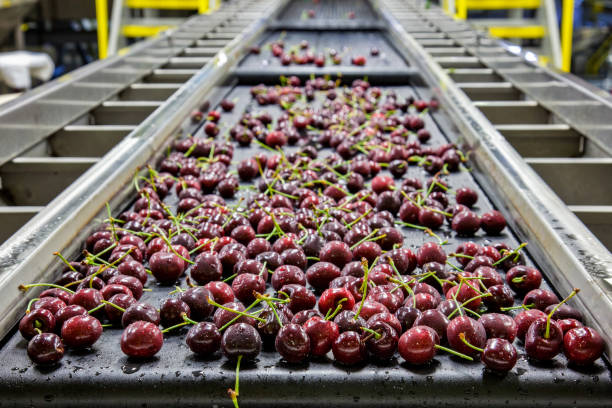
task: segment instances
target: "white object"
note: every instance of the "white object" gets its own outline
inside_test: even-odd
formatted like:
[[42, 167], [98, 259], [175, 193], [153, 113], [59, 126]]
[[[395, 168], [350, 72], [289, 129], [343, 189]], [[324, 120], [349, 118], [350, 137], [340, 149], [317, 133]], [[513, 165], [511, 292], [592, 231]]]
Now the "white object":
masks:
[[46, 53], [38, 53], [22, 51], [14, 51], [16, 52], [0, 53], [0, 79], [10, 87], [14, 89], [30, 89], [32, 84], [31, 78], [33, 77], [42, 81], [46, 81], [50, 79], [55, 68], [53, 60]]

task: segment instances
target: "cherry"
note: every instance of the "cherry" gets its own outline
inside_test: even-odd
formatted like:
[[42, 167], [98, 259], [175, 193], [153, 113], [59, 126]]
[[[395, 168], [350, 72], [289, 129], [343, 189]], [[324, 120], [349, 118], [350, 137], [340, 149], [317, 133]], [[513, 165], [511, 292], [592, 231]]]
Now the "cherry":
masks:
[[502, 372], [506, 372], [511, 370], [515, 366], [517, 358], [517, 354], [516, 350], [509, 340], [498, 338], [492, 338], [487, 341], [481, 355], [481, 360], [489, 369]]
[[524, 310], [518, 313], [514, 318], [515, 322], [517, 326], [517, 333], [516, 337], [522, 341], [524, 341], [526, 333], [529, 328], [534, 321], [540, 318], [546, 318], [546, 314], [538, 309], [532, 309], [530, 310]]
[[160, 314], [156, 308], [149, 304], [145, 303], [134, 303], [127, 308], [123, 314], [121, 322], [124, 328], [128, 326], [132, 323], [136, 321], [145, 321], [150, 322], [156, 325], [156, 326], [160, 324]]
[[402, 328], [401, 324], [397, 318], [393, 314], [386, 312], [381, 312], [383, 313], [378, 313], [368, 318], [366, 326], [369, 327], [373, 325], [377, 322], [383, 322], [388, 324], [398, 333], [402, 333]]
[[212, 299], [212, 295], [210, 291], [204, 287], [193, 287], [186, 290], [180, 294], [179, 298], [189, 306], [191, 313], [190, 318], [197, 321], [202, 321], [212, 314], [214, 310], [214, 306], [209, 303], [209, 299]]
[[117, 284], [122, 285], [127, 287], [132, 293], [134, 299], [138, 300], [142, 297], [143, 291], [143, 285], [140, 280], [133, 276], [121, 275], [116, 275], [109, 279], [107, 285]]
[[260, 276], [249, 273], [245, 273], [237, 276], [232, 283], [232, 290], [234, 291], [236, 298], [245, 303], [252, 303], [255, 299], [254, 293], [264, 294], [266, 286], [264, 279]]
[[74, 348], [84, 348], [92, 346], [97, 341], [101, 335], [103, 330], [101, 323], [95, 317], [88, 315], [78, 315], [72, 317], [64, 322], [61, 331], [61, 336], [63, 341], [66, 346]]
[[269, 242], [263, 238], [256, 238], [252, 240], [247, 244], [247, 254], [250, 258], [254, 258], [258, 255], [265, 252], [271, 251], [271, 246]]
[[[341, 276], [341, 271], [338, 266], [332, 263], [328, 262], [317, 262], [307, 269], [306, 274], [306, 278], [308, 282], [312, 286], [317, 289], [323, 289], [328, 287], [330, 282], [337, 277]], [[339, 242], [337, 241], [331, 241], [334, 242]], [[341, 243], [345, 245], [347, 244]]]
[[[132, 305], [137, 302], [133, 297], [126, 294], [119, 293], [114, 295], [109, 299], [109, 303], [105, 304], [104, 309], [106, 315], [108, 319], [111, 323], [118, 323], [121, 321], [124, 312], [121, 309], [125, 310]], [[114, 307], [117, 306], [122, 309]]]
[[299, 284], [286, 284], [280, 288], [279, 295], [285, 294], [289, 297], [290, 301], [287, 305], [290, 310], [294, 313], [304, 310], [310, 309], [314, 307], [316, 303], [316, 296], [309, 290], [306, 287]]
[[154, 324], [150, 322], [140, 321], [136, 321], [125, 328], [122, 334], [120, 343], [122, 352], [130, 357], [139, 358], [149, 358], [155, 355], [161, 349], [163, 342], [163, 335], [160, 329]]
[[76, 304], [84, 307], [85, 309], [90, 310], [100, 305], [102, 300], [103, 300], [102, 296], [98, 290], [91, 288], [83, 288], [85, 289], [80, 289], [72, 295], [71, 299], [70, 304]]
[[376, 321], [366, 327], [370, 330], [362, 335], [368, 351], [380, 360], [387, 360], [394, 356], [397, 347], [398, 341], [398, 335], [395, 329], [394, 329], [388, 324], [382, 321]]
[[221, 340], [221, 334], [215, 325], [209, 322], [201, 322], [192, 326], [189, 330], [186, 337], [186, 342], [191, 351], [197, 354], [205, 356], [213, 354], [220, 348]]
[[239, 356], [249, 360], [254, 359], [260, 353], [262, 345], [261, 337], [257, 331], [253, 326], [243, 323], [236, 323], [226, 329], [222, 335], [221, 344], [221, 348], [226, 357], [231, 360], [237, 360]]
[[422, 313], [419, 309], [407, 306], [401, 306], [395, 313], [396, 318], [400, 321], [402, 329], [402, 333], [412, 327], [415, 321], [418, 317], [422, 315]]
[[435, 297], [428, 293], [417, 293], [405, 299], [404, 306], [412, 307], [417, 309], [423, 311], [431, 309], [435, 309], [440, 303], [440, 299]]
[[421, 365], [428, 363], [432, 360], [436, 353], [436, 347], [439, 343], [439, 339], [438, 336], [434, 330], [425, 326], [414, 326], [406, 331], [400, 338], [398, 342], [398, 350], [401, 357], [410, 364]]
[[39, 296], [40, 299], [47, 297], [53, 297], [57, 298], [61, 300], [66, 304], [70, 303], [71, 294], [68, 292], [64, 290], [57, 288], [51, 288], [44, 290]]
[[566, 332], [563, 338], [563, 349], [565, 354], [569, 361], [578, 365], [590, 365], [602, 355], [605, 347], [605, 343], [600, 334], [590, 327], [575, 327]]
[[111, 284], [107, 285], [100, 290], [100, 293], [105, 300], [109, 300], [113, 296], [120, 293], [125, 294], [131, 297], [134, 297], [130, 289], [123, 285], [117, 284]]
[[452, 221], [451, 227], [458, 235], [463, 236], [472, 236], [477, 232], [480, 227], [480, 220], [478, 216], [472, 211], [468, 210], [463, 210], [453, 216]]
[[27, 346], [27, 352], [28, 356], [35, 364], [44, 365], [50, 365], [59, 362], [64, 354], [64, 346], [59, 336], [53, 333], [40, 333], [31, 338]]
[[333, 343], [332, 348], [334, 359], [338, 362], [345, 365], [354, 365], [364, 361], [367, 356], [367, 351], [359, 333], [352, 331], [347, 331], [340, 334]]
[[282, 312], [284, 308], [278, 307], [274, 307], [269, 304], [259, 312], [259, 318], [264, 320], [262, 321], [258, 321], [256, 327], [264, 342], [270, 342], [274, 339], [283, 325], [290, 323], [292, 316]]
[[161, 305], [159, 313], [162, 326], [166, 327], [170, 327], [178, 324], [184, 322], [183, 315], [190, 317], [191, 312], [189, 306], [183, 301], [179, 299], [175, 298], [168, 298], [163, 301]]
[[418, 213], [418, 222], [425, 227], [432, 229], [437, 229], [441, 227], [444, 223], [444, 217], [443, 215], [428, 208], [421, 208]]
[[539, 270], [535, 268], [522, 265], [517, 265], [508, 270], [506, 274], [506, 282], [516, 293], [525, 293], [540, 287], [542, 280], [542, 276]]
[[366, 320], [373, 316], [380, 313], [390, 313], [386, 306], [376, 301], [370, 299], [366, 299], [365, 301], [360, 304], [357, 304], [354, 306], [352, 311], [360, 314], [358, 315]]
[[533, 289], [526, 294], [523, 301], [523, 305], [529, 306], [533, 305], [534, 308], [541, 310], [548, 308], [549, 306], [558, 304], [559, 300], [557, 296], [552, 292], [548, 290], [544, 289]]
[[205, 285], [209, 282], [221, 279], [223, 272], [222, 266], [217, 254], [213, 252], [203, 252], [196, 257], [194, 261], [195, 263], [191, 269], [190, 274], [192, 279], [197, 283], [201, 285]]
[[290, 323], [283, 326], [278, 333], [275, 340], [275, 347], [278, 353], [287, 361], [291, 363], [299, 363], [306, 359], [310, 351], [311, 343], [309, 336], [304, 328], [297, 324]]
[[473, 275], [476, 277], [481, 278], [480, 281], [487, 288], [497, 285], [503, 285], [504, 281], [500, 274], [496, 272], [494, 268], [486, 266], [480, 266], [474, 270]]
[[54, 316], [56, 323], [56, 331], [61, 330], [64, 322], [74, 316], [83, 315], [87, 314], [87, 310], [81, 306], [77, 305], [68, 305], [57, 311]]
[[430, 309], [422, 312], [421, 315], [416, 318], [413, 323], [414, 326], [425, 326], [430, 327], [435, 330], [437, 334], [440, 339], [444, 339], [446, 336], [446, 332], [449, 320], [445, 314], [438, 310]]
[[234, 294], [231, 288], [227, 283], [220, 281], [212, 281], [203, 286], [209, 290], [215, 302], [222, 304], [233, 302], [235, 298]]
[[483, 297], [483, 302], [487, 307], [489, 311], [498, 311], [504, 307], [510, 307], [514, 304], [513, 294], [509, 287], [502, 284], [500, 285], [494, 285], [488, 288], [487, 293], [491, 295], [487, 297]]
[[417, 264], [421, 267], [427, 263], [432, 262], [437, 262], [442, 264], [446, 263], [447, 256], [442, 248], [439, 244], [432, 242], [428, 242], [419, 248], [416, 255], [417, 259]]
[[323, 317], [319, 311], [313, 309], [309, 309], [307, 310], [303, 310], [295, 314], [293, 318], [291, 319], [291, 323], [293, 323], [303, 325], [306, 321], [312, 317], [317, 316], [323, 318]]
[[26, 314], [20, 321], [19, 326], [19, 330], [22, 336], [27, 340], [31, 339], [40, 332], [53, 332], [56, 325], [56, 320], [52, 312], [46, 309], [34, 309]]
[[224, 309], [229, 309], [241, 312], [245, 311], [245, 308], [243, 304], [239, 302], [231, 302], [223, 304], [223, 308], [217, 308], [214, 313], [213, 318], [214, 323], [217, 327], [221, 328], [227, 324], [231, 321], [238, 323], [245, 323], [254, 326], [256, 321], [251, 317], [236, 314], [231, 311]]
[[353, 65], [360, 66], [364, 66], [366, 63], [366, 59], [364, 56], [360, 55], [358, 56], [352, 57], [351, 62]]
[[[568, 319], [564, 319], [558, 320], [556, 321], [558, 325], [562, 330], [564, 334], [568, 331], [574, 328], [583, 327], [583, 325], [580, 321], [570, 318], [566, 318]], [[554, 319], [554, 314], [553, 317]]]
[[480, 227], [489, 235], [499, 235], [506, 226], [506, 220], [500, 212], [496, 210], [493, 210], [482, 214], [481, 219]]
[[366, 326], [366, 320], [361, 316], [356, 316], [356, 312], [347, 310], [344, 310], [337, 314], [335, 318], [334, 317], [334, 322], [340, 332], [353, 331], [360, 332], [362, 327]]
[[226, 99], [225, 99], [220, 102], [221, 109], [222, 108], [225, 112], [229, 112], [233, 110], [235, 105], [234, 102]]
[[518, 329], [517, 325], [513, 318], [507, 315], [496, 313], [488, 313], [481, 316], [478, 320], [483, 326], [486, 332], [487, 338], [499, 338], [507, 340], [511, 343], [515, 340]]
[[66, 306], [66, 303], [58, 298], [52, 297], [43, 297], [36, 301], [32, 304], [31, 308], [35, 310], [40, 308], [48, 310], [55, 315], [59, 310]]
[[456, 202], [471, 208], [478, 200], [478, 194], [473, 190], [469, 188], [463, 187], [456, 190]]
[[[310, 353], [315, 356], [323, 356], [330, 351], [334, 342], [339, 335], [340, 331], [338, 325], [334, 322], [322, 318], [318, 316], [313, 316], [304, 323], [303, 327], [310, 340]], [[348, 310], [341, 313], [350, 313]]]
[[292, 265], [284, 265], [277, 268], [274, 272], [271, 279], [271, 283], [273, 288], [278, 291], [282, 286], [290, 284], [297, 284], [305, 287], [306, 282], [306, 278], [304, 273], [299, 267]]
[[185, 263], [177, 254], [170, 252], [165, 252], [161, 251], [153, 254], [149, 260], [149, 267], [153, 275], [161, 285], [170, 285], [174, 284], [184, 271]]
[[582, 313], [578, 310], [566, 304], [558, 305], [554, 303], [547, 306], [543, 311], [547, 314], [551, 313], [554, 310], [552, 317], [555, 320], [572, 319], [577, 321], [582, 322], [583, 318]]
[[[550, 360], [554, 357], [561, 351], [563, 343], [563, 333], [561, 329], [556, 323], [545, 318], [539, 318], [532, 322], [527, 331], [524, 340], [526, 353], [531, 358], [543, 361]], [[546, 328], [549, 327], [548, 334]]]
[[481, 323], [467, 316], [459, 316], [451, 320], [447, 327], [447, 340], [452, 349], [464, 354], [471, 356], [476, 354], [474, 349], [466, 345], [461, 339], [460, 334], [463, 334], [468, 342], [475, 347], [484, 348], [487, 338], [485, 328]]
[[320, 252], [319, 257], [322, 262], [326, 262], [331, 263], [335, 265], [339, 268], [341, 268], [346, 264], [352, 260], [352, 253], [348, 245], [341, 241], [331, 241], [324, 245]]
[[341, 307], [341, 310], [351, 310], [355, 305], [355, 301], [350, 291], [346, 288], [342, 287], [343, 288], [331, 288], [324, 291], [319, 298], [318, 305], [319, 311], [324, 315], [331, 311], [333, 312], [336, 307]]

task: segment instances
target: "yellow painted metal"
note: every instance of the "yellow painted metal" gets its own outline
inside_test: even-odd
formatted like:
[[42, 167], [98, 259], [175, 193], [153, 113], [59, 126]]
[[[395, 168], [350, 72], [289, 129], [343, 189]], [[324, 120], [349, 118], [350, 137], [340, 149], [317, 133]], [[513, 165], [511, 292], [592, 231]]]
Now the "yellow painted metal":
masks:
[[197, 9], [199, 14], [206, 14], [210, 13], [211, 9], [210, 5], [210, 1], [215, 1], [213, 0], [198, 0], [198, 7]]
[[540, 7], [541, 0], [456, 0], [456, 12], [455, 17], [461, 19], [466, 19], [467, 17], [468, 10], [493, 10], [516, 9], [535, 9]]
[[489, 31], [490, 35], [495, 37], [502, 38], [510, 38], [533, 39], [543, 38], [546, 32], [545, 27], [541, 26], [525, 26], [521, 27], [511, 26], [497, 26], [495, 27], [489, 27]]
[[97, 27], [98, 49], [99, 58], [103, 59], [107, 57], [108, 40], [108, 7], [107, 0], [95, 0], [96, 9]]
[[122, 35], [126, 37], [133, 38], [149, 37], [154, 36], [161, 32], [169, 29], [175, 27], [168, 25], [156, 26], [134, 25], [126, 25], [122, 27]]
[[140, 8], [165, 9], [188, 10], [199, 10], [202, 0], [127, 0], [126, 6], [130, 8]]
[[562, 9], [561, 32], [562, 71], [570, 72], [571, 68], [572, 45], [573, 39], [574, 4], [574, 0], [563, 0]]

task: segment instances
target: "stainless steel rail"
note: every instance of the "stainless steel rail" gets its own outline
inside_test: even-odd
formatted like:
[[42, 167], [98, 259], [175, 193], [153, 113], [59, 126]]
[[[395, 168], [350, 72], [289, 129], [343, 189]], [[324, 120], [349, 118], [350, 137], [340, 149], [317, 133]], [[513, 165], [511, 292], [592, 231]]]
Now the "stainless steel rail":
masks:
[[133, 130], [101, 160], [96, 163], [27, 223], [11, 240], [0, 247], [0, 337], [5, 335], [15, 324], [32, 294], [22, 295], [16, 288], [23, 282], [43, 281], [51, 279], [59, 264], [52, 254], [59, 249], [66, 254], [77, 255], [81, 248], [80, 244], [88, 232], [87, 227], [97, 217], [102, 217], [105, 210], [105, 202], [109, 202], [112, 208], [122, 208], [129, 193], [125, 186], [130, 183], [135, 172], [151, 161], [155, 154], [172, 140], [169, 136], [178, 132], [182, 123], [192, 110], [200, 105], [204, 97], [214, 87], [220, 85], [229, 73], [229, 68], [243, 56], [253, 39], [264, 30], [267, 21], [285, 1], [277, 0], [258, 4], [256, 9], [259, 17], [218, 52], [215, 57], [199, 70], [154, 112]]
[[[605, 337], [608, 347], [612, 344], [612, 320], [608, 319], [612, 311], [612, 255], [568, 208], [534, 170], [528, 166], [488, 119], [457, 85], [449, 72], [441, 67], [432, 56], [427, 53], [420, 41], [407, 33], [404, 26], [416, 31], [430, 24], [418, 14], [413, 14], [409, 24], [403, 23], [394, 16], [405, 11], [405, 2], [397, 0], [380, 0], [375, 3], [381, 15], [387, 20], [389, 32], [399, 49], [417, 65], [425, 80], [435, 90], [444, 110], [453, 120], [458, 141], [470, 151], [476, 167], [474, 173], [478, 181], [492, 194], [491, 199], [508, 214], [512, 215], [511, 224], [521, 239], [531, 243], [529, 252], [543, 268], [555, 288], [564, 294], [579, 286], [583, 291], [578, 301], [587, 313], [589, 323], [598, 328]], [[528, 115], [538, 115], [530, 112], [538, 105], [530, 103], [526, 106], [517, 103], [517, 108]], [[461, 30], [460, 24], [446, 26], [450, 30]], [[417, 11], [427, 14], [428, 10], [422, 8]], [[487, 70], [486, 75], [492, 74], [491, 70]]]
[[[181, 26], [158, 37], [136, 45], [125, 55], [95, 62], [43, 86], [0, 108], [0, 132], [3, 138], [0, 153], [0, 221], [4, 221], [0, 233], [0, 243], [7, 239], [49, 202], [122, 139], [157, 108], [231, 40], [259, 15], [252, 0], [235, 0], [226, 2], [220, 10], [210, 15], [199, 15], [188, 19]], [[206, 49], [207, 55], [193, 55], [192, 49]], [[224, 35], [222, 39], [209, 37], [220, 33]], [[245, 13], [244, 9], [253, 10]]]

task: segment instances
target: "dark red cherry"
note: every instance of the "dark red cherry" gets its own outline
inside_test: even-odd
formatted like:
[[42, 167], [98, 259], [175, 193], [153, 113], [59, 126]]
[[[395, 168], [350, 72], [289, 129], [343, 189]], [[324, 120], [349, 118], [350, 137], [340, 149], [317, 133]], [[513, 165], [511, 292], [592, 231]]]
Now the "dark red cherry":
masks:
[[352, 260], [352, 253], [348, 245], [341, 241], [332, 241], [325, 244], [321, 250], [319, 257], [321, 262], [327, 262], [331, 263], [335, 265], [339, 268], [342, 268], [344, 265]]
[[535, 268], [522, 265], [518, 265], [508, 270], [506, 274], [506, 282], [516, 293], [525, 293], [540, 287], [542, 280], [542, 276], [539, 270]]
[[564, 319], [558, 320], [556, 321], [559, 327], [560, 327], [564, 334], [568, 332], [570, 330], [574, 328], [583, 327], [583, 325], [580, 321], [570, 318], [566, 318], [568, 319]]
[[115, 284], [119, 284], [127, 287], [132, 293], [134, 299], [138, 300], [142, 297], [143, 291], [143, 285], [139, 279], [133, 276], [121, 275], [116, 275], [109, 279], [107, 285]]
[[413, 325], [416, 326], [425, 326], [430, 327], [435, 330], [441, 340], [446, 339], [446, 333], [447, 327], [450, 321], [445, 314], [438, 310], [434, 309], [422, 311], [422, 314], [415, 319]]
[[389, 310], [384, 305], [380, 303], [370, 299], [366, 299], [365, 302], [358, 304], [354, 306], [352, 311], [356, 313], [359, 312], [359, 316], [366, 320], [375, 315], [381, 313], [389, 313]]
[[66, 306], [66, 303], [58, 298], [52, 297], [43, 297], [36, 301], [32, 304], [31, 308], [35, 310], [40, 308], [48, 310], [55, 315], [58, 311]]
[[316, 296], [308, 289], [303, 285], [293, 283], [282, 286], [279, 290], [279, 294], [282, 299], [284, 293], [289, 297], [290, 301], [287, 305], [290, 310], [294, 313], [313, 308], [316, 304]]
[[306, 286], [306, 278], [304, 272], [299, 267], [292, 265], [284, 265], [277, 268], [272, 276], [271, 281], [272, 286], [275, 290], [279, 290], [282, 286], [290, 284], [297, 284], [302, 286]]
[[161, 251], [153, 254], [149, 260], [149, 267], [153, 275], [160, 284], [165, 285], [171, 285], [175, 283], [178, 278], [182, 275], [185, 267], [185, 262], [179, 256], [172, 252], [165, 252]]
[[44, 365], [49, 365], [54, 364], [60, 361], [64, 354], [64, 346], [59, 336], [53, 333], [40, 333], [31, 338], [27, 346], [27, 352], [28, 356], [35, 364]]
[[117, 284], [111, 284], [107, 285], [100, 290], [100, 293], [105, 300], [109, 300], [113, 296], [121, 293], [133, 297], [133, 295], [130, 289], [123, 285]]
[[223, 272], [223, 268], [216, 252], [203, 252], [196, 257], [194, 261], [195, 263], [192, 267], [190, 273], [192, 279], [197, 283], [201, 285], [204, 285], [212, 281], [217, 281], [221, 279]]
[[464, 343], [460, 338], [460, 334], [463, 333], [467, 342], [474, 346], [482, 349], [485, 345], [487, 339], [485, 330], [482, 324], [475, 320], [467, 316], [459, 316], [451, 320], [447, 327], [447, 340], [452, 349], [464, 354], [471, 356], [475, 356], [478, 352]]
[[341, 310], [351, 310], [355, 305], [355, 301], [350, 291], [346, 288], [342, 287], [343, 288], [334, 288], [326, 289], [321, 295], [318, 302], [318, 307], [320, 312], [325, 315], [331, 310], [332, 313], [338, 306], [341, 306]]
[[102, 300], [103, 300], [102, 296], [98, 290], [90, 288], [83, 288], [85, 289], [80, 289], [72, 295], [70, 303], [79, 305], [83, 307], [89, 311], [100, 305]]
[[554, 321], [550, 321], [549, 332], [546, 334], [547, 318], [539, 318], [532, 323], [526, 333], [524, 341], [525, 345], [525, 351], [529, 357], [537, 360], [544, 361], [550, 360], [556, 356], [562, 350], [563, 342], [563, 333], [559, 326]]
[[599, 358], [603, 353], [605, 346], [604, 341], [599, 333], [590, 327], [578, 327], [570, 330], [563, 336], [563, 349], [565, 354], [569, 361], [578, 365], [587, 365], [591, 364]]
[[39, 298], [49, 297], [53, 297], [57, 298], [61, 300], [66, 304], [70, 303], [71, 294], [67, 291], [57, 288], [51, 288], [44, 290], [39, 296]]
[[483, 301], [489, 311], [499, 311], [503, 307], [511, 307], [514, 302], [513, 294], [509, 287], [505, 285], [494, 285], [488, 288], [487, 293], [491, 294], [491, 296], [485, 297], [484, 296]]
[[275, 340], [275, 347], [277, 352], [287, 361], [291, 363], [297, 363], [301, 362], [307, 358], [310, 352], [310, 339], [304, 328], [299, 325], [290, 323], [283, 326], [278, 333]]
[[473, 190], [469, 188], [463, 187], [456, 190], [456, 203], [464, 205], [468, 207], [472, 207], [476, 203], [478, 199], [478, 194]]
[[447, 256], [442, 248], [439, 244], [432, 242], [428, 242], [421, 246], [418, 250], [416, 255], [417, 257], [417, 262], [420, 267], [427, 263], [432, 262], [437, 262], [442, 264], [446, 263]]
[[496, 313], [488, 313], [482, 315], [478, 320], [483, 326], [486, 332], [487, 338], [499, 338], [507, 340], [511, 343], [515, 340], [518, 328], [516, 323], [512, 317], [507, 315]]
[[361, 335], [365, 340], [366, 347], [369, 352], [379, 360], [387, 360], [393, 357], [397, 348], [398, 340], [398, 332], [388, 324], [382, 321], [376, 321], [366, 327], [379, 335], [369, 335], [372, 334], [367, 332]]
[[120, 343], [122, 352], [130, 357], [139, 358], [149, 358], [158, 353], [163, 344], [163, 335], [160, 329], [153, 323], [142, 321], [136, 321], [125, 328], [122, 334]]
[[54, 316], [56, 320], [56, 331], [59, 332], [62, 327], [64, 322], [74, 316], [83, 315], [87, 314], [87, 310], [81, 306], [77, 305], [68, 305], [61, 309], [56, 312]]
[[191, 313], [191, 319], [198, 321], [202, 321], [212, 314], [214, 310], [214, 306], [207, 301], [213, 297], [210, 291], [204, 287], [192, 287], [180, 293], [179, 298], [189, 306]]
[[421, 365], [428, 363], [432, 360], [436, 353], [436, 348], [435, 346], [439, 344], [439, 338], [434, 330], [425, 326], [414, 326], [406, 331], [400, 338], [398, 344], [398, 350], [401, 357], [410, 364]]
[[481, 360], [489, 369], [502, 372], [506, 372], [511, 370], [515, 366], [517, 358], [517, 353], [512, 343], [505, 339], [497, 338], [492, 338], [487, 341], [481, 356]]
[[506, 221], [502, 214], [499, 211], [493, 210], [482, 214], [480, 221], [480, 227], [489, 235], [499, 235], [506, 226]]
[[33, 310], [26, 314], [20, 321], [19, 326], [19, 330], [21, 334], [26, 340], [30, 340], [32, 338], [38, 333], [37, 329], [43, 332], [53, 332], [56, 325], [56, 320], [52, 312], [43, 308]]
[[[307, 269], [306, 274], [306, 278], [308, 282], [312, 286], [317, 289], [324, 289], [328, 287], [330, 282], [337, 277], [341, 276], [341, 271], [338, 266], [332, 263], [328, 262], [317, 262]], [[334, 242], [339, 242], [337, 241], [331, 241]]]
[[121, 322], [124, 328], [136, 321], [145, 321], [150, 322], [156, 325], [156, 326], [160, 324], [160, 315], [157, 309], [153, 306], [148, 303], [135, 303], [128, 307], [123, 314]]
[[255, 300], [255, 293], [264, 294], [266, 286], [264, 279], [261, 276], [247, 273], [236, 276], [232, 283], [232, 289], [238, 299], [244, 303], [249, 304]]
[[402, 328], [402, 333], [412, 327], [415, 321], [423, 313], [418, 309], [407, 306], [401, 306], [395, 313], [396, 318], [400, 321]]
[[222, 304], [233, 302], [235, 298], [234, 294], [231, 288], [227, 283], [220, 281], [212, 281], [203, 286], [209, 290], [212, 295], [215, 302]]
[[546, 318], [547, 316], [545, 313], [537, 309], [532, 309], [530, 310], [524, 310], [518, 313], [514, 318], [515, 322], [517, 326], [517, 338], [524, 342], [526, 332], [534, 321], [540, 318]]
[[340, 332], [351, 331], [360, 332], [362, 327], [366, 327], [366, 320], [361, 316], [356, 316], [356, 312], [347, 310], [339, 312], [334, 319], [334, 322]]
[[551, 305], [555, 305], [559, 303], [559, 299], [552, 291], [544, 289], [533, 289], [526, 294], [522, 303], [527, 306], [532, 306], [537, 309], [544, 310]]
[[365, 345], [362, 341], [359, 333], [352, 331], [347, 331], [342, 333], [337, 337], [332, 346], [332, 350], [335, 360], [340, 363], [346, 365], [355, 365], [365, 360], [367, 356], [367, 351]]
[[[573, 319], [582, 322], [583, 316], [581, 312], [571, 306], [566, 304], [561, 304], [557, 309], [552, 316], [552, 320]], [[545, 314], [550, 314], [557, 304], [549, 304], [544, 310]]]
[[303, 325], [304, 329], [310, 340], [310, 354], [317, 356], [323, 356], [330, 351], [334, 342], [339, 335], [340, 331], [336, 323], [317, 316], [314, 316], [307, 320]]
[[113, 306], [114, 305], [119, 307], [125, 310], [138, 301], [133, 297], [126, 294], [119, 293], [119, 294], [114, 295], [107, 301], [113, 304], [105, 304], [104, 309], [106, 316], [111, 323], [119, 323], [123, 316], [123, 312], [119, 309]]
[[191, 351], [197, 354], [205, 356], [213, 354], [220, 348], [221, 340], [221, 334], [215, 325], [209, 322], [200, 322], [189, 329], [186, 338], [186, 342]]
[[302, 325], [309, 319], [312, 317], [317, 316], [323, 318], [323, 317], [320, 312], [314, 309], [306, 309], [308, 310], [303, 310], [295, 314], [293, 318], [291, 319], [291, 323]]
[[168, 298], [163, 301], [161, 305], [159, 313], [162, 326], [167, 327], [173, 326], [180, 323], [184, 322], [183, 315], [189, 318], [191, 313], [189, 306], [183, 301], [177, 298]]
[[101, 335], [103, 330], [101, 323], [95, 317], [88, 315], [77, 315], [65, 321], [61, 330], [61, 336], [64, 344], [69, 347], [76, 348], [84, 348], [92, 346], [97, 341]]
[[226, 329], [222, 335], [221, 344], [221, 348], [226, 357], [231, 360], [236, 360], [241, 355], [243, 359], [250, 360], [254, 359], [260, 353], [262, 345], [261, 337], [257, 331], [253, 326], [243, 323], [236, 323]]
[[479, 230], [480, 226], [480, 218], [473, 211], [467, 210], [462, 211], [453, 216], [451, 226], [456, 233], [461, 236], [472, 236]]
[[[215, 325], [219, 328], [221, 328], [231, 321], [238, 323], [245, 323], [254, 326], [255, 324], [255, 319], [247, 316], [241, 316], [229, 310], [226, 310], [221, 308], [217, 308], [214, 313], [213, 318]], [[224, 308], [242, 312], [246, 309], [243, 304], [239, 302], [231, 302], [229, 303], [223, 304]]]
[[486, 288], [490, 288], [492, 286], [499, 285], [503, 285], [504, 281], [500, 274], [492, 267], [485, 266], [481, 266], [476, 268], [473, 273], [475, 277], [481, 278], [480, 280]]

